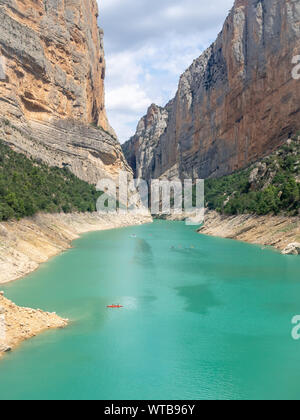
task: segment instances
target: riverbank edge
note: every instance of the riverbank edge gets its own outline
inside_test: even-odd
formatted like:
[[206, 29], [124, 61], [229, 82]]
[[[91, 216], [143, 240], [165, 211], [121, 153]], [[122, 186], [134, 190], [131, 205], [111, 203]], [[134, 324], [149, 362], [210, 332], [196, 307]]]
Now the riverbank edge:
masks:
[[0, 332], [0, 360], [4, 354], [16, 349], [22, 342], [32, 338], [48, 330], [54, 329], [65, 328], [69, 323], [69, 319], [63, 319], [55, 313], [46, 312], [39, 309], [35, 310], [30, 308], [19, 307], [9, 300], [4, 297], [3, 292], [0, 292], [0, 315], [1, 319]]
[[[26, 218], [19, 221], [0, 222], [0, 286], [24, 277], [37, 269], [41, 264], [46, 262], [51, 258], [72, 247], [72, 242], [85, 233], [134, 226], [153, 222], [151, 215], [136, 215], [132, 214], [116, 215], [108, 214], [103, 216], [96, 213], [74, 213], [72, 214], [39, 214], [31, 218]], [[60, 317], [54, 313], [45, 312], [39, 309], [22, 308], [5, 298], [3, 292], [0, 292], [0, 321], [5, 324], [0, 325], [5, 331], [0, 338], [0, 359], [5, 353], [14, 349], [23, 342], [47, 330], [67, 327], [69, 321]]]
[[289, 255], [300, 255], [300, 217], [275, 216], [267, 215], [266, 216], [248, 215], [240, 215], [232, 216], [222, 215], [214, 211], [206, 211], [204, 225], [196, 231], [200, 234], [236, 240], [263, 246], [269, 246], [279, 250], [282, 254]]
[[101, 215], [97, 213], [73, 213], [71, 214], [38, 214], [34, 217], [21, 219], [20, 221], [12, 221], [0, 223], [0, 286], [23, 277], [36, 270], [41, 264], [46, 262], [51, 258], [72, 247], [72, 242], [83, 234], [89, 232], [106, 230], [151, 223], [153, 218], [149, 215], [137, 215], [131, 214], [117, 215], [111, 214]]

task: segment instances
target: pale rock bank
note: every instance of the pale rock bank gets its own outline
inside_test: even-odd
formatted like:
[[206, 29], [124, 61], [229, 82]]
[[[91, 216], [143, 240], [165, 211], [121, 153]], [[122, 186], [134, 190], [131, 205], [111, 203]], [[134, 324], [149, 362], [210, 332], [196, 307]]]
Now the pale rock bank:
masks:
[[40, 310], [35, 310], [28, 308], [19, 307], [3, 296], [3, 292], [0, 292], [0, 358], [5, 352], [9, 352], [16, 347], [23, 341], [33, 337], [40, 333], [50, 329], [63, 328], [67, 326], [68, 320], [64, 319], [53, 313], [44, 312]]
[[242, 215], [234, 216], [230, 216], [222, 215], [214, 211], [207, 211], [204, 225], [197, 231], [201, 234], [233, 239], [255, 244], [274, 247], [279, 250], [284, 254], [289, 254], [296, 255], [300, 254], [300, 228], [299, 217], [271, 216]]
[[[17, 221], [5, 222], [0, 224], [0, 285], [21, 277], [37, 269], [39, 265], [50, 258], [71, 247], [71, 242], [79, 237], [79, 235], [87, 232], [104, 230], [153, 222], [150, 215], [100, 215], [96, 213], [76, 214], [39, 214], [32, 218], [28, 218]], [[4, 353], [12, 350], [23, 341], [50, 329], [67, 327], [68, 321], [55, 314], [32, 309], [19, 307], [4, 297], [3, 292], [0, 292], [0, 358]]]
[[137, 215], [129, 214], [120, 216], [118, 215], [100, 215], [97, 213], [89, 213], [77, 214], [39, 214], [31, 218], [26, 218], [19, 221], [13, 221], [0, 223], [0, 284], [6, 283], [17, 279], [24, 276], [37, 269], [40, 264], [47, 261], [50, 258], [71, 247], [71, 242], [76, 239], [82, 234], [87, 232], [104, 230], [142, 224], [152, 222], [151, 215]]

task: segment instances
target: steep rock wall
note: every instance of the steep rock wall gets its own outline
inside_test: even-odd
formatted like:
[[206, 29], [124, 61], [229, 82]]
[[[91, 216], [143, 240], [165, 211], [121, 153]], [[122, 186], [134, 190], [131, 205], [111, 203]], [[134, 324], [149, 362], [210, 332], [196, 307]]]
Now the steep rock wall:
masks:
[[0, 82], [0, 136], [15, 149], [46, 161], [52, 165], [68, 166], [79, 177], [90, 182], [97, 182], [103, 171], [114, 176], [120, 169], [129, 170], [118, 142], [107, 120], [104, 103], [104, 89], [105, 63], [103, 45], [103, 32], [97, 25], [98, 11], [97, 0], [0, 0], [0, 55], [5, 59], [5, 77]]
[[[300, 128], [300, 81], [292, 78], [292, 58], [300, 53], [300, 0], [236, 0], [234, 6], [226, 20], [222, 31], [215, 42], [190, 67], [181, 77], [176, 97], [163, 109], [157, 107], [157, 117], [152, 119], [153, 104], [149, 110], [148, 115], [141, 120], [136, 133], [123, 147], [126, 158], [132, 164], [137, 175], [146, 179], [164, 176], [171, 178], [175, 176], [199, 178], [215, 177], [225, 175], [243, 167], [272, 151]], [[162, 131], [156, 127], [161, 124], [166, 128]]]

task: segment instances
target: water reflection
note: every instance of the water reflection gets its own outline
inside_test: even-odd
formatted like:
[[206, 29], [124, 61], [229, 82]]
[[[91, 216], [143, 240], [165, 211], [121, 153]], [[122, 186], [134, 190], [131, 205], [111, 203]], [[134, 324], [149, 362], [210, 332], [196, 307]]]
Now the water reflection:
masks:
[[198, 313], [202, 315], [208, 314], [210, 310], [214, 307], [221, 305], [221, 304], [213, 293], [208, 285], [204, 284], [200, 285], [179, 287], [176, 289], [181, 297], [185, 298], [187, 304], [185, 309], [190, 312]]
[[133, 259], [133, 262], [144, 267], [153, 267], [154, 263], [152, 248], [148, 242], [146, 240], [138, 238], [136, 241]]

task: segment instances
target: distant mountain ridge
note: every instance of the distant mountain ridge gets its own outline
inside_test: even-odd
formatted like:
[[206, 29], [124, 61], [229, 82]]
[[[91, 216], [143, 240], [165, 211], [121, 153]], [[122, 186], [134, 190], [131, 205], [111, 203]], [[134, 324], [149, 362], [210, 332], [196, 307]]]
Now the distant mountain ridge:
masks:
[[176, 95], [164, 108], [151, 105], [146, 116], [141, 119], [135, 135], [122, 146], [124, 153], [136, 176], [146, 179], [162, 177], [169, 178], [199, 178], [220, 177], [246, 167], [253, 162], [270, 153], [300, 128], [300, 82], [292, 78], [293, 57], [300, 54], [300, 0], [236, 0], [217, 39], [190, 67], [181, 77]]

